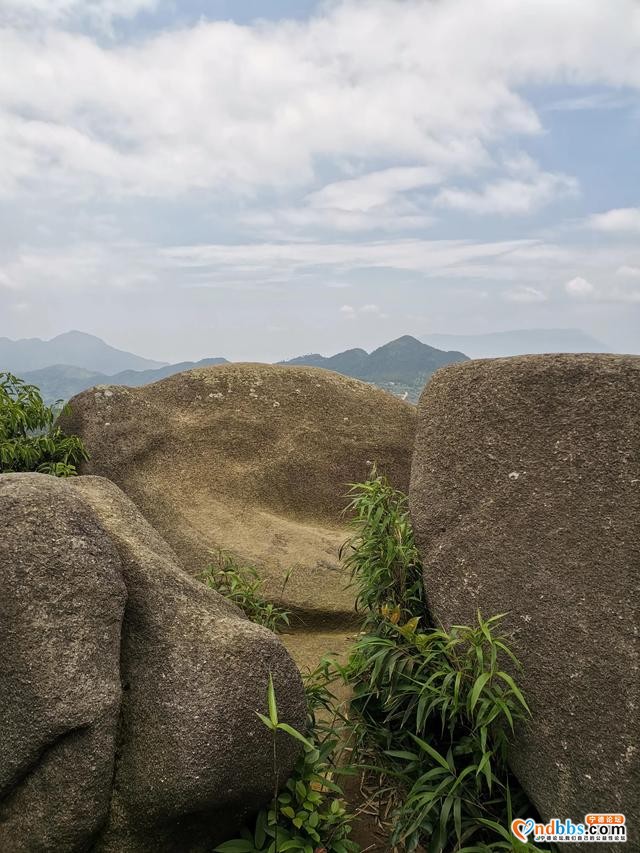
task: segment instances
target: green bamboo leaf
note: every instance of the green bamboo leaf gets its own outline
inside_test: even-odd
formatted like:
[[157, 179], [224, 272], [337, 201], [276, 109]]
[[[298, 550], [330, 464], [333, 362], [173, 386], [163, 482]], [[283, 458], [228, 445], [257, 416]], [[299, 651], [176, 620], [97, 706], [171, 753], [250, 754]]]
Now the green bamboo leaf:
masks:
[[426, 742], [412, 733], [410, 733], [412, 738], [420, 747], [424, 751], [450, 773], [450, 768], [446, 759], [436, 750]]
[[503, 826], [497, 822], [482, 818], [478, 818], [478, 822], [483, 825], [488, 827], [508, 841], [513, 842], [518, 840]]
[[393, 751], [395, 750], [385, 750], [384, 754], [389, 756], [403, 759], [411, 761], [415, 761], [418, 760], [418, 755], [412, 752], [401, 750]]
[[254, 845], [249, 841], [242, 839], [237, 839], [235, 840], [228, 841], [214, 848], [215, 853], [254, 853], [255, 849]]
[[275, 727], [270, 718], [260, 713], [261, 712], [256, 712], [256, 714], [267, 728], [271, 730], [275, 730]]
[[278, 724], [278, 715], [276, 697], [272, 675], [270, 672], [267, 695], [268, 699], [269, 719], [275, 728]]
[[507, 672], [500, 671], [495, 674], [504, 681], [506, 682], [522, 706], [530, 715], [531, 713], [530, 709], [523, 695], [513, 679]]
[[255, 847], [260, 851], [264, 846], [267, 835], [267, 812], [263, 810], [258, 814], [256, 820], [254, 837]]
[[439, 846], [442, 846], [442, 843], [447, 835], [446, 829], [454, 799], [452, 796], [447, 796], [442, 807], [439, 820], [440, 830], [440, 842]]
[[277, 725], [277, 729], [285, 732], [297, 740], [302, 743], [311, 750], [315, 749], [314, 744], [294, 728], [286, 723], [280, 723]]
[[478, 677], [471, 692], [469, 702], [469, 711], [472, 712], [484, 687], [491, 677], [490, 674], [485, 672]]
[[462, 802], [460, 796], [455, 799], [453, 810], [454, 816], [454, 824], [455, 828], [456, 838], [460, 841], [462, 833]]

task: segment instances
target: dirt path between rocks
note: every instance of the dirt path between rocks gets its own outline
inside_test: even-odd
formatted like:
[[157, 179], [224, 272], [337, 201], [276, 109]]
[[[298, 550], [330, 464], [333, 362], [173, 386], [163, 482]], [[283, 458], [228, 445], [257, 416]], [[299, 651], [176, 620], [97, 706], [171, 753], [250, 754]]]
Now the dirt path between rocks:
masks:
[[[342, 663], [346, 662], [349, 651], [358, 638], [359, 627], [355, 621], [351, 624], [323, 629], [319, 627], [310, 628], [301, 626], [279, 636], [304, 676], [314, 670], [324, 656], [333, 655]], [[363, 853], [390, 853], [391, 849], [386, 832], [380, 828], [375, 817], [367, 812], [370, 808], [361, 790], [361, 779], [357, 777], [344, 777], [341, 781], [351, 813], [356, 815], [350, 837], [361, 846]], [[337, 683], [331, 688], [339, 703], [347, 702], [349, 690], [343, 685]]]

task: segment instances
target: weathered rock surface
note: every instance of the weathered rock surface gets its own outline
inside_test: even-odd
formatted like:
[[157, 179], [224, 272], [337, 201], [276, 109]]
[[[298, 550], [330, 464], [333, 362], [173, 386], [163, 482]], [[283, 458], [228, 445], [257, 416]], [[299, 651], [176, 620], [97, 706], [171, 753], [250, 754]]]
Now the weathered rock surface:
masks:
[[[234, 364], [191, 370], [142, 388], [100, 387], [84, 392], [71, 400], [72, 415], [62, 420], [63, 427], [82, 436], [92, 458], [82, 471], [106, 476], [121, 487], [174, 548], [192, 574], [203, 571], [215, 550], [222, 548], [261, 568], [269, 595], [299, 611], [352, 612], [354, 594], [344, 588], [348, 579], [337, 562], [337, 551], [346, 534], [342, 515], [347, 484], [365, 479], [374, 460], [399, 488], [407, 489], [415, 421], [415, 408], [365, 383], [319, 369], [250, 364]], [[283, 596], [282, 585], [285, 573], [295, 568]]]
[[485, 616], [508, 611], [505, 626], [513, 632], [513, 647], [525, 666], [521, 681], [533, 711], [533, 721], [519, 735], [510, 756], [513, 767], [543, 817], [583, 819], [586, 812], [621, 812], [626, 814], [635, 850], [640, 824], [640, 676], [639, 672], [640, 540], [640, 357], [561, 355], [478, 361], [438, 371], [421, 398], [410, 494], [411, 509], [425, 566], [425, 583], [431, 611], [446, 624], [473, 622], [478, 607]]
[[[281, 717], [299, 728], [305, 724], [304, 700], [298, 671], [276, 636], [248, 621], [234, 606], [181, 571], [174, 553], [116, 486], [101, 478], [85, 477], [63, 481], [43, 474], [0, 475], [0, 661], [0, 850], [15, 853], [72, 853], [91, 849], [103, 853], [197, 853], [210, 849], [236, 827], [246, 812], [267, 801], [273, 790], [272, 738], [254, 714], [264, 709], [269, 672], [273, 673]], [[286, 737], [278, 745], [280, 779], [287, 777], [295, 760], [295, 742]]]

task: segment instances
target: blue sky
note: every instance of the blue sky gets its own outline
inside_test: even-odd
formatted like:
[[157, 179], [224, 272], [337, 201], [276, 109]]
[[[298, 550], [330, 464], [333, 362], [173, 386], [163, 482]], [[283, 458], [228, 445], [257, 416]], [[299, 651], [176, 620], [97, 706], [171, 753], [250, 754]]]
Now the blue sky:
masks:
[[[147, 15], [146, 26], [161, 27], [173, 27], [177, 20], [187, 25], [192, 25], [202, 19], [209, 20], [232, 20], [240, 24], [250, 24], [258, 19], [263, 18], [272, 20], [293, 19], [303, 20], [315, 12], [322, 4], [313, 0], [249, 0], [181, 0], [170, 3], [158, 3]], [[143, 23], [140, 17], [138, 24]]]
[[219, 355], [235, 359], [277, 359], [315, 350], [328, 353], [352, 346], [373, 347], [401, 334], [478, 333], [530, 327], [578, 327], [620, 351], [640, 352], [640, 4], [630, 0], [351, 0], [323, 3], [257, 0], [0, 0], [0, 335], [48, 337], [75, 327], [151, 357], [173, 360]]

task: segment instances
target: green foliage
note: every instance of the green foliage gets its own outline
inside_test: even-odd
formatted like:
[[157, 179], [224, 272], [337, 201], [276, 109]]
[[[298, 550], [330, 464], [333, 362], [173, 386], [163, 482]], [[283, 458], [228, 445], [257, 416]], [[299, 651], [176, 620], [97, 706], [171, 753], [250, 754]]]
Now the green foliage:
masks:
[[[500, 630], [501, 615], [485, 619], [478, 613], [476, 626], [452, 626], [448, 631], [428, 623], [421, 564], [415, 544], [405, 496], [374, 471], [367, 483], [353, 485], [350, 492], [354, 534], [342, 549], [342, 558], [350, 570], [366, 627], [344, 667], [326, 659], [306, 681], [309, 735], [305, 736], [279, 721], [272, 681], [268, 691], [268, 713], [259, 717], [273, 733], [275, 771], [276, 732], [283, 731], [303, 744], [303, 750], [292, 777], [240, 837], [215, 848], [222, 853], [275, 853], [292, 850], [308, 853], [351, 853], [359, 847], [348, 839], [350, 822], [335, 775], [336, 756], [347, 734], [354, 764], [345, 771], [374, 773], [382, 797], [392, 809], [390, 843], [395, 851], [437, 853], [521, 853], [535, 845], [523, 845], [508, 831], [512, 818], [534, 814], [507, 765], [507, 747], [515, 726], [528, 718], [530, 711], [513, 675], [521, 668]], [[255, 572], [240, 569], [221, 555], [218, 565], [208, 570], [209, 582], [237, 602], [256, 621], [263, 619], [264, 604]], [[328, 685], [337, 677], [343, 678], [353, 692], [347, 717], [339, 714]], [[321, 721], [333, 711], [332, 724]]]
[[[326, 663], [308, 677], [305, 684], [308, 710], [308, 738], [287, 724], [279, 721], [274, 685], [270, 676], [267, 694], [267, 714], [257, 714], [262, 722], [273, 733], [274, 771], [277, 780], [276, 734], [281, 731], [302, 743], [302, 751], [292, 774], [281, 791], [276, 787], [271, 804], [259, 812], [251, 826], [244, 827], [239, 837], [222, 844], [215, 849], [223, 853], [277, 853], [281, 851], [299, 851], [305, 853], [323, 850], [327, 853], [358, 853], [358, 846], [349, 840], [350, 819], [344, 804], [342, 790], [334, 780], [333, 760], [338, 746], [338, 737], [327, 727], [322, 726], [317, 719], [318, 709], [331, 709], [333, 698], [328, 688], [330, 663]], [[204, 582], [240, 607], [252, 621], [276, 631], [289, 623], [289, 613], [264, 598], [261, 580], [254, 568], [238, 565], [231, 556], [220, 551], [215, 560], [202, 575]], [[288, 574], [283, 583], [282, 593], [288, 581]]]
[[[258, 714], [264, 725], [274, 734], [274, 770], [277, 770], [275, 747], [275, 736], [279, 730], [301, 742], [303, 750], [293, 773], [282, 791], [275, 791], [270, 806], [260, 811], [251, 827], [245, 827], [239, 838], [228, 841], [215, 848], [218, 853], [277, 853], [287, 851], [310, 853], [321, 850], [325, 853], [357, 853], [359, 846], [347, 838], [350, 832], [350, 819], [344, 804], [342, 791], [333, 778], [334, 770], [332, 760], [338, 744], [337, 737], [318, 738], [313, 730], [308, 738], [289, 725], [279, 721], [277, 705], [273, 682], [270, 676], [267, 694], [268, 715]], [[323, 687], [316, 683], [311, 693], [310, 717], [314, 717], [314, 708], [325, 703], [326, 696]]]
[[402, 614], [423, 613], [423, 592], [422, 569], [409, 516], [406, 496], [391, 486], [386, 478], [378, 475], [374, 467], [368, 482], [352, 485], [349, 494], [351, 500], [346, 510], [352, 514], [351, 524], [355, 529], [354, 536], [341, 548], [341, 559], [350, 571], [357, 590], [357, 606], [363, 613], [367, 622], [376, 622], [382, 607], [399, 608]]
[[307, 674], [303, 675], [303, 679], [308, 713], [307, 730], [315, 732], [318, 737], [322, 737], [327, 734], [332, 736], [341, 719], [344, 723], [346, 719], [340, 711], [336, 696], [329, 690], [329, 685], [343, 678], [342, 669], [330, 655], [321, 660], [316, 669]]
[[501, 615], [484, 620], [479, 613], [476, 626], [453, 626], [449, 632], [437, 627], [419, 627], [427, 619], [420, 561], [416, 550], [405, 497], [374, 472], [369, 482], [353, 487], [351, 507], [355, 515], [356, 532], [346, 546], [360, 606], [366, 607], [368, 632], [357, 642], [343, 675], [354, 691], [349, 711], [355, 762], [383, 777], [387, 798], [395, 804], [391, 842], [395, 848], [413, 852], [420, 845], [429, 853], [471, 853], [475, 851], [521, 850], [525, 848], [508, 831], [512, 817], [527, 805], [506, 763], [508, 739], [516, 724], [528, 716], [529, 708], [511, 673], [520, 667], [499, 630]]
[[61, 476], [76, 475], [78, 464], [88, 459], [87, 452], [81, 439], [75, 436], [66, 436], [54, 423], [57, 414], [56, 407], [45, 404], [37, 387], [26, 383], [12, 374], [0, 372], [0, 472], [38, 472]]
[[[512, 676], [501, 667], [504, 655], [513, 660], [503, 638], [496, 632], [500, 616], [484, 621], [479, 614], [477, 627], [455, 626], [449, 632], [439, 629], [420, 631], [416, 617], [403, 625], [382, 618], [376, 630], [362, 638], [355, 648], [348, 670], [348, 679], [355, 689], [351, 707], [359, 750], [384, 769], [387, 776], [401, 788], [402, 802], [395, 814], [392, 842], [413, 851], [421, 841], [430, 853], [467, 849], [470, 843], [483, 845], [486, 850], [500, 850], [503, 840], [492, 839], [493, 832], [482, 820], [491, 820], [508, 828], [510, 821], [508, 803], [512, 784], [506, 762], [507, 739], [515, 723], [529, 713], [526, 703]], [[508, 849], [517, 849], [515, 840]]]
[[[212, 563], [201, 576], [206, 585], [220, 593], [239, 607], [254, 622], [277, 632], [289, 625], [289, 612], [267, 600], [263, 593], [263, 582], [253, 567], [239, 565], [232, 556], [220, 550]], [[286, 575], [281, 592], [284, 592], [289, 575]]]

